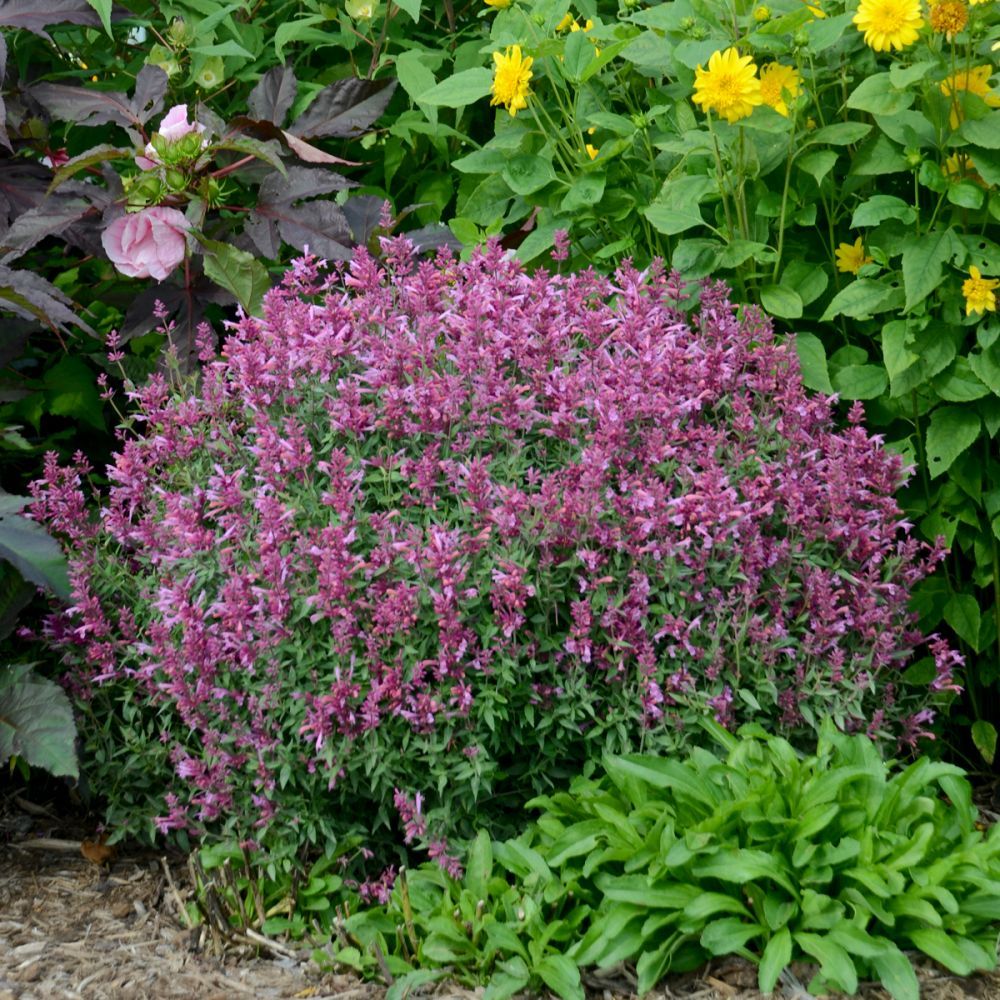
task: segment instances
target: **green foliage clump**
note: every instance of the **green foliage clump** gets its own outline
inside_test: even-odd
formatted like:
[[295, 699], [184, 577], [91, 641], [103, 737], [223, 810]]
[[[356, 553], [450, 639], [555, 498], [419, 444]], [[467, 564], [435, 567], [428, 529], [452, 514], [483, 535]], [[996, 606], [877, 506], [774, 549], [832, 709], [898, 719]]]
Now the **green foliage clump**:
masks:
[[739, 954], [759, 964], [759, 988], [768, 993], [791, 961], [818, 967], [809, 992], [856, 991], [860, 978], [878, 979], [896, 1000], [917, 1000], [920, 988], [905, 951], [917, 950], [960, 976], [996, 966], [996, 923], [1000, 918], [1000, 832], [984, 833], [972, 803], [970, 785], [959, 768], [923, 757], [903, 768], [884, 763], [869, 739], [824, 729], [814, 754], [803, 758], [784, 740], [749, 726], [736, 738], [707, 723], [726, 750], [724, 757], [696, 748], [684, 760], [638, 755], [606, 758], [604, 776], [577, 779], [568, 791], [534, 801], [542, 814], [518, 840], [490, 844], [482, 834], [472, 847], [462, 883], [428, 865], [398, 880], [388, 903], [337, 921], [339, 944], [325, 958], [366, 971], [425, 977], [436, 968], [469, 983], [487, 983], [491, 999], [543, 984], [566, 999], [582, 996], [578, 968], [636, 961], [639, 993], [648, 992], [667, 973], [694, 969], [714, 956]]

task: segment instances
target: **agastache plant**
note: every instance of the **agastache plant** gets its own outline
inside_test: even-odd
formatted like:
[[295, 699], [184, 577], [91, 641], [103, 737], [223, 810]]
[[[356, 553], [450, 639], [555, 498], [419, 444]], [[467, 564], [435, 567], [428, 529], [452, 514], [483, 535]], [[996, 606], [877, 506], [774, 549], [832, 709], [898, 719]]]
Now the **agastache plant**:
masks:
[[157, 376], [129, 392], [138, 418], [123, 433], [98, 516], [87, 518], [87, 468], [48, 463], [31, 509], [72, 551], [73, 606], [46, 629], [87, 716], [89, 779], [108, 798], [110, 819], [131, 832], [224, 830], [287, 851], [361, 829], [370, 847], [406, 841], [459, 870], [448, 847], [485, 822], [499, 833], [514, 809], [608, 751], [673, 751], [700, 736], [695, 720], [708, 715], [730, 728], [750, 719], [807, 746], [824, 716], [897, 750], [929, 735], [934, 705], [951, 697], [962, 660], [935, 636], [917, 665], [913, 656], [926, 642], [908, 608], [908, 593], [942, 555], [912, 538], [892, 495], [904, 477], [901, 460], [865, 431], [857, 404], [844, 431], [834, 428], [831, 399], [805, 394], [793, 346], [778, 342], [758, 309], [737, 310], [719, 282], [690, 289], [655, 265], [644, 273], [625, 266], [613, 276], [529, 274], [495, 245], [460, 263], [444, 250], [427, 262], [403, 239], [390, 239], [381, 263], [364, 251], [328, 270], [304, 257], [265, 299], [262, 318], [241, 318], [197, 383]]

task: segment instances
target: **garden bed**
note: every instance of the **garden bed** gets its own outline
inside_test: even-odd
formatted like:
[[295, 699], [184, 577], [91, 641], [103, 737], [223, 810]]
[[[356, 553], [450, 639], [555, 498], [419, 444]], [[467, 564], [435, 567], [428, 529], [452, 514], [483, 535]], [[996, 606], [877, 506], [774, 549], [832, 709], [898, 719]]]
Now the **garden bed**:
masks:
[[[212, 1000], [309, 998], [315, 1000], [382, 1000], [386, 989], [348, 975], [322, 974], [310, 962], [307, 948], [267, 957], [246, 946], [228, 944], [219, 955], [208, 933], [184, 927], [176, 897], [187, 897], [190, 889], [182, 858], [175, 856], [168, 861], [178, 896], [169, 885], [160, 856], [150, 851], [123, 851], [106, 870], [68, 848], [80, 829], [66, 826], [45, 813], [32, 817], [11, 800], [0, 816], [0, 832], [11, 841], [0, 860], [0, 1000], [51, 1000], [58, 997], [106, 1000], [185, 997]], [[743, 961], [726, 959], [692, 975], [667, 979], [649, 1000], [753, 1000], [762, 996], [755, 988], [756, 970]], [[919, 969], [921, 996], [927, 1000], [952, 1000], [959, 997], [1000, 998], [1000, 975], [962, 979], [926, 967]], [[629, 970], [618, 968], [601, 977], [584, 977], [589, 996], [603, 1000], [623, 1000], [631, 995]], [[472, 998], [482, 993], [447, 984], [435, 988], [435, 998]], [[811, 996], [790, 978], [777, 995], [804, 1000]], [[865, 988], [859, 995], [874, 999], [888, 996], [881, 989]], [[44, 840], [58, 847], [38, 848], [25, 845]]]

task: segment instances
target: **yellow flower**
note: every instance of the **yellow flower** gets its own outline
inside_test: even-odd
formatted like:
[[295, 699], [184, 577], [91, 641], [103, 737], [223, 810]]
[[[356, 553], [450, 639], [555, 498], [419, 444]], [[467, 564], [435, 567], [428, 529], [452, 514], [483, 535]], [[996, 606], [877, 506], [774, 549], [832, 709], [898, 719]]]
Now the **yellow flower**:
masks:
[[741, 56], [736, 48], [729, 48], [724, 52], [716, 51], [710, 57], [707, 70], [697, 66], [693, 102], [700, 105], [705, 113], [714, 111], [731, 123], [750, 115], [755, 107], [762, 103], [760, 83], [756, 76], [757, 68], [751, 56]]
[[920, 11], [920, 0], [862, 0], [852, 22], [864, 33], [864, 40], [874, 51], [886, 51], [905, 48], [917, 40], [919, 30], [924, 24]]
[[872, 263], [873, 259], [865, 254], [861, 237], [858, 237], [854, 244], [842, 243], [835, 249], [836, 267], [838, 271], [846, 273], [857, 274], [864, 265]]
[[586, 32], [590, 31], [593, 27], [593, 22], [591, 19], [587, 19], [582, 29], [578, 23], [573, 19], [569, 27], [570, 32], [576, 32], [582, 30]]
[[[983, 99], [989, 107], [1000, 107], [1000, 96], [991, 91], [988, 80], [992, 74], [992, 67], [988, 65], [980, 65], [954, 74], [945, 78], [940, 85], [943, 96], [955, 98], [959, 91], [965, 91]], [[957, 128], [964, 118], [964, 112], [959, 100], [953, 99], [951, 103], [950, 122], [952, 128]]]
[[973, 265], [969, 269], [969, 278], [963, 283], [962, 293], [966, 300], [966, 315], [988, 311], [996, 311], [996, 298], [994, 290], [1000, 285], [1000, 280], [982, 277], [977, 267]]
[[556, 26], [556, 32], [563, 32], [569, 30], [577, 30], [578, 26], [574, 18], [568, 11]]
[[533, 75], [531, 69], [533, 61], [531, 57], [522, 58], [520, 45], [505, 48], [505, 53], [494, 52], [493, 56], [495, 65], [492, 92], [491, 106], [504, 105], [512, 117], [519, 111], [527, 107], [527, 97], [529, 93], [529, 82]]
[[759, 23], [765, 23], [770, 19], [771, 15], [770, 8], [765, 5], [759, 5], [753, 9], [753, 18]]
[[978, 174], [970, 157], [960, 153], [954, 153], [946, 158], [941, 167], [942, 174], [949, 179], [964, 179], [972, 181], [984, 188], [989, 187], [982, 177]]
[[806, 7], [815, 19], [825, 19], [827, 15], [819, 6], [810, 3], [805, 0], [803, 0]]
[[599, 153], [599, 149], [588, 142], [585, 146], [586, 151], [591, 160], [593, 160], [597, 157]]
[[760, 69], [760, 89], [763, 103], [771, 107], [780, 114], [787, 117], [789, 112], [785, 97], [793, 101], [801, 92], [801, 78], [795, 68], [777, 63], [771, 63]]
[[961, 32], [966, 26], [968, 22], [968, 8], [962, 0], [938, 0], [931, 4], [929, 17], [931, 28], [935, 31], [946, 36], [947, 40], [951, 41], [953, 36]]
[[509, 7], [512, 1], [513, 0], [484, 0], [485, 3], [490, 6], [499, 9], [503, 9]]

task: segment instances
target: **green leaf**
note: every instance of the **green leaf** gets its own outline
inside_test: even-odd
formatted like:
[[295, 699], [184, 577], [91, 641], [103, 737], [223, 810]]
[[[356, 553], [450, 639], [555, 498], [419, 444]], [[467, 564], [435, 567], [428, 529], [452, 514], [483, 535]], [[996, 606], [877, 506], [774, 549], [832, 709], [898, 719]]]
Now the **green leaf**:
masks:
[[764, 929], [758, 924], [748, 923], [737, 918], [730, 917], [714, 921], [706, 925], [700, 937], [700, 944], [713, 955], [724, 956], [739, 952], [749, 940], [760, 935]]
[[85, 423], [103, 433], [106, 431], [101, 397], [96, 385], [95, 375], [80, 357], [66, 353], [57, 364], [47, 370], [43, 378], [46, 389], [46, 397], [49, 411], [53, 414], [72, 418]]
[[575, 82], [579, 82], [584, 72], [595, 57], [593, 46], [585, 31], [577, 31], [569, 34], [566, 38], [564, 48], [562, 68], [569, 80]]
[[981, 426], [981, 419], [978, 414], [960, 406], [945, 406], [934, 409], [931, 414], [926, 434], [926, 448], [927, 462], [932, 478], [939, 476], [948, 470], [957, 457], [973, 444], [979, 437]]
[[761, 287], [760, 292], [761, 302], [765, 310], [772, 315], [781, 318], [791, 319], [800, 318], [803, 313], [803, 303], [797, 292], [783, 285], [769, 284]]
[[275, 51], [278, 62], [284, 62], [284, 47], [289, 44], [312, 37], [317, 32], [314, 26], [323, 23], [326, 19], [322, 14], [310, 14], [290, 21], [284, 21], [277, 26], [275, 33]]
[[87, 0], [88, 4], [92, 7], [99, 17], [103, 28], [109, 38], [113, 40], [113, 36], [110, 17], [111, 18], [113, 0]]
[[829, 282], [828, 275], [822, 266], [799, 260], [794, 260], [786, 266], [781, 279], [782, 284], [795, 289], [805, 306], [815, 301], [825, 290]]
[[964, 246], [951, 228], [943, 231], [937, 230], [909, 240], [902, 253], [902, 269], [906, 296], [905, 307], [907, 311], [920, 302], [941, 284], [943, 276], [943, 265], [958, 255], [964, 255]]
[[944, 930], [936, 928], [921, 928], [908, 931], [908, 935], [915, 947], [954, 973], [964, 976], [976, 971], [976, 967]]
[[267, 269], [249, 253], [225, 243], [199, 238], [204, 252], [204, 268], [206, 276], [223, 288], [231, 292], [247, 313], [254, 314], [259, 311], [264, 293], [271, 287]]
[[637, 778], [656, 788], [671, 789], [677, 794], [709, 807], [714, 807], [720, 800], [720, 792], [712, 785], [705, 782], [694, 770], [678, 760], [637, 755], [605, 758], [605, 768], [613, 780], [617, 777]]
[[782, 971], [787, 967], [791, 960], [792, 948], [792, 938], [790, 932], [786, 926], [776, 933], [769, 941], [761, 958], [758, 975], [759, 990], [763, 993], [768, 994], [772, 992]]
[[907, 224], [912, 223], [917, 216], [912, 206], [900, 198], [889, 195], [873, 195], [855, 209], [851, 222], [851, 228], [857, 228], [867, 226], [875, 226], [889, 219], [897, 219]]
[[563, 1000], [583, 1000], [584, 993], [581, 983], [579, 968], [568, 956], [561, 955], [548, 955], [535, 965], [534, 971], [551, 990]]
[[819, 144], [828, 145], [850, 145], [858, 142], [870, 133], [872, 126], [868, 124], [857, 122], [842, 122], [826, 126], [809, 133], [805, 138], [803, 145], [806, 146]]
[[985, 762], [992, 766], [995, 758], [997, 745], [997, 731], [995, 726], [990, 722], [979, 720], [971, 726], [971, 734], [973, 742]]
[[493, 870], [493, 855], [491, 839], [485, 830], [480, 830], [470, 848], [466, 860], [466, 869], [465, 884], [477, 899], [485, 899], [487, 895], [487, 886]]
[[850, 365], [836, 371], [832, 378], [833, 387], [845, 400], [864, 400], [877, 398], [886, 390], [887, 380], [885, 369], [878, 365]]
[[817, 184], [821, 185], [823, 179], [835, 165], [838, 157], [837, 153], [831, 150], [819, 150], [804, 155], [797, 161], [797, 165], [806, 173], [813, 177]]
[[994, 111], [979, 119], [967, 119], [961, 124], [957, 135], [973, 145], [986, 149], [1000, 149], [1000, 112]]
[[844, 948], [828, 937], [806, 932], [797, 932], [794, 936], [795, 943], [804, 951], [816, 959], [821, 964], [820, 972], [826, 982], [837, 989], [852, 995], [857, 991], [858, 983], [857, 971], [854, 963], [849, 954]]
[[454, 108], [464, 107], [477, 101], [491, 93], [493, 79], [492, 73], [484, 67], [477, 67], [462, 71], [442, 81], [419, 96], [418, 103]]
[[964, 593], [955, 593], [946, 605], [944, 611], [944, 619], [966, 643], [970, 645], [975, 651], [979, 652], [980, 617], [981, 619], [979, 603], [973, 595]]
[[886, 940], [878, 939], [884, 942], [883, 949], [868, 958], [882, 984], [895, 1000], [920, 1000], [920, 989], [918, 979], [910, 962], [897, 946]]
[[0, 559], [6, 559], [25, 579], [39, 587], [49, 590], [63, 600], [69, 600], [70, 588], [65, 558], [59, 546], [41, 525], [18, 514], [1, 514], [0, 519]]
[[414, 23], [418, 23], [422, 4], [422, 0], [392, 0], [393, 3], [410, 16]]
[[555, 179], [555, 174], [551, 162], [543, 157], [526, 153], [521, 153], [508, 158], [501, 173], [504, 180], [514, 193], [523, 196], [531, 195]]
[[768, 878], [794, 894], [795, 890], [786, 873], [785, 866], [778, 857], [765, 851], [748, 848], [721, 849], [692, 866], [692, 871], [701, 878], [716, 878], [726, 882], [745, 883]]
[[253, 54], [235, 41], [231, 39], [224, 42], [191, 47], [190, 52], [210, 57], [253, 59]]
[[960, 356], [955, 358], [949, 367], [933, 380], [933, 388], [942, 399], [951, 402], [969, 402], [987, 396], [991, 390], [976, 375], [968, 358]]
[[893, 115], [911, 106], [915, 97], [909, 90], [900, 90], [893, 86], [890, 74], [884, 71], [868, 77], [848, 96], [847, 107], [856, 110], [864, 111], [874, 115]]
[[968, 358], [970, 369], [995, 395], [1000, 396], [1000, 341], [995, 341], [980, 353], [970, 354]]
[[38, 675], [28, 665], [0, 666], [0, 766], [14, 756], [22, 757], [31, 767], [41, 767], [56, 776], [79, 776], [75, 747], [76, 730], [72, 708], [64, 691], [54, 682]]
[[821, 319], [824, 323], [841, 315], [860, 319], [866, 318], [883, 309], [895, 290], [891, 286], [872, 279], [860, 278], [850, 283], [837, 293], [827, 307]]
[[560, 204], [560, 210], [564, 212], [575, 212], [595, 207], [604, 195], [606, 179], [604, 172], [592, 172], [575, 177], [569, 189]]
[[696, 921], [702, 921], [711, 916], [721, 913], [739, 914], [748, 917], [752, 916], [750, 912], [742, 902], [737, 897], [715, 892], [702, 892], [684, 907], [684, 916]]

